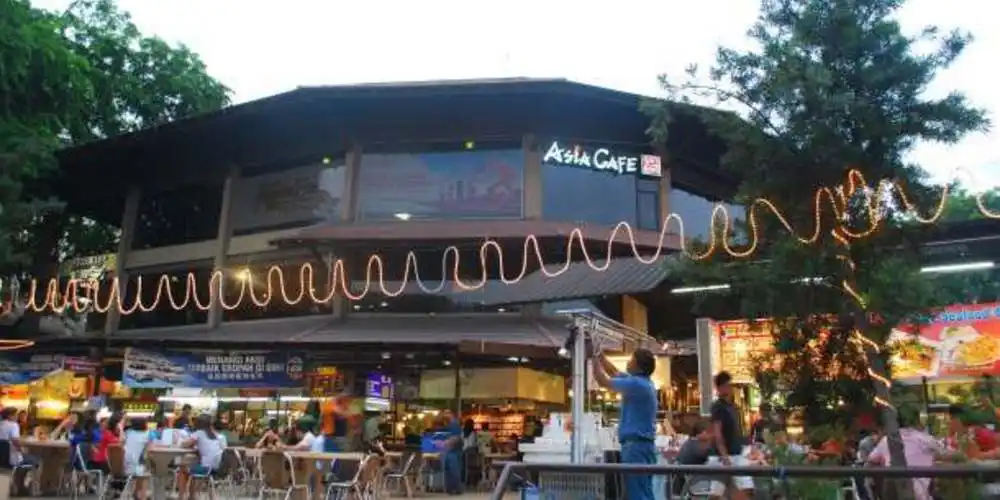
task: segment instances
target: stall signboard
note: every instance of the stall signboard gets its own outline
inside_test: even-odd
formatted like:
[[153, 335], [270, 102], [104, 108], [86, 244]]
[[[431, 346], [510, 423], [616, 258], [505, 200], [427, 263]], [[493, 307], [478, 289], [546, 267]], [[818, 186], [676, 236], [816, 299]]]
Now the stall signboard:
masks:
[[641, 175], [649, 177], [662, 177], [661, 158], [655, 155], [627, 153], [603, 146], [591, 147], [556, 141], [552, 141], [547, 148], [542, 159], [542, 164], [559, 166], [574, 167], [610, 173], [617, 175]]
[[986, 375], [1000, 375], [1000, 303], [954, 306], [943, 309], [926, 324], [918, 325], [903, 325], [893, 330], [890, 339], [896, 346], [893, 358], [893, 378], [902, 379], [941, 377], [976, 377]]
[[152, 389], [178, 387], [215, 388], [261, 388], [302, 387], [304, 359], [298, 355], [274, 352], [207, 352], [151, 351], [131, 348], [126, 352], [123, 374], [124, 385], [134, 388], [148, 388]]
[[754, 382], [752, 370], [755, 361], [765, 358], [774, 351], [771, 321], [763, 320], [754, 322], [742, 320], [715, 323], [718, 334], [718, 357], [720, 371], [727, 371], [732, 375], [734, 384], [748, 384]]
[[0, 385], [10, 385], [23, 384], [38, 380], [53, 372], [64, 369], [65, 356], [60, 354], [35, 354], [16, 351], [12, 352], [0, 353]]
[[391, 400], [393, 396], [393, 385], [392, 378], [380, 373], [372, 373], [367, 377], [366, 386], [366, 391], [365, 396], [371, 398], [377, 398]]

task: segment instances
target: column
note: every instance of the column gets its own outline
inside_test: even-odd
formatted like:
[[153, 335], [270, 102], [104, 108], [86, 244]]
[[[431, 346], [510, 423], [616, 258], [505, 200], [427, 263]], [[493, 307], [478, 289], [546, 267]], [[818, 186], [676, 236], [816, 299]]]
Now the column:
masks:
[[[361, 146], [356, 143], [352, 143], [345, 154], [344, 165], [345, 171], [343, 192], [340, 207], [340, 222], [346, 224], [353, 223], [357, 218], [357, 214], [360, 166], [363, 154]], [[333, 297], [331, 308], [333, 316], [338, 319], [345, 319], [350, 311], [350, 302], [342, 290]], [[339, 257], [347, 259], [345, 255], [338, 255], [331, 253], [330, 259], [331, 266]], [[338, 281], [330, 284], [335, 287], [339, 285], [339, 275]], [[328, 272], [332, 273], [333, 269], [328, 267]], [[345, 265], [351, 262], [345, 260]], [[346, 285], [351, 286], [348, 280]], [[347, 266], [343, 268], [346, 273]], [[349, 274], [344, 278], [350, 278]]]
[[648, 315], [646, 305], [630, 295], [621, 295], [622, 307], [622, 323], [630, 328], [644, 333], [648, 333]]
[[536, 137], [531, 134], [525, 134], [522, 139], [522, 149], [524, 157], [523, 184], [523, 220], [540, 220], [542, 216], [542, 154]]
[[240, 167], [231, 166], [224, 182], [219, 219], [213, 270], [217, 273], [221, 272], [224, 278], [217, 281], [211, 288], [211, 304], [208, 316], [208, 325], [211, 330], [220, 327], [223, 313], [220, 294], [223, 290], [225, 285], [225, 275], [230, 241], [232, 236], [231, 217], [232, 193], [234, 186], [238, 181], [240, 176]]
[[[670, 202], [672, 185], [669, 155], [665, 148], [657, 148], [656, 153], [661, 157], [661, 175], [659, 183], [659, 191], [658, 195], [659, 203], [660, 224], [664, 223], [671, 212], [671, 206]], [[671, 222], [668, 232], [672, 232], [676, 233], [678, 229], [677, 222]]]
[[714, 334], [711, 320], [707, 318], [697, 318], [696, 323], [696, 340], [697, 350], [700, 412], [702, 416], [710, 415], [714, 392], [715, 359]]
[[461, 371], [462, 362], [460, 353], [456, 350], [453, 366], [455, 371], [454, 376], [455, 374], [455, 406], [454, 411], [456, 419], [461, 419], [462, 401], [462, 395], [461, 384], [462, 380]]
[[[117, 296], [123, 298], [127, 290], [128, 277], [127, 270], [127, 260], [132, 247], [137, 219], [141, 192], [138, 186], [133, 185], [129, 189], [126, 196], [114, 269], [114, 275], [117, 279]], [[104, 328], [104, 335], [108, 336], [117, 331], [120, 323], [121, 315], [117, 305], [113, 303], [112, 307], [107, 312]]]

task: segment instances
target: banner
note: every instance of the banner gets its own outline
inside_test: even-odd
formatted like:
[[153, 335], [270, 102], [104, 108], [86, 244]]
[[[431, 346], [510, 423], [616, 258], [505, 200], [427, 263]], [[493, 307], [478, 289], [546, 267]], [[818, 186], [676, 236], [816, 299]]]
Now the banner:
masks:
[[63, 369], [63, 355], [44, 355], [12, 352], [0, 354], [0, 383], [9, 385], [22, 384], [37, 380], [52, 372]]
[[12, 385], [29, 383], [40, 379], [54, 372], [64, 369], [71, 372], [88, 375], [95, 373], [100, 364], [84, 358], [67, 356], [60, 354], [35, 354], [24, 352], [13, 351], [0, 353], [0, 385]]
[[344, 193], [345, 169], [342, 162], [338, 161], [330, 164], [315, 164], [283, 171], [241, 178], [236, 183], [233, 190], [232, 227], [235, 232], [246, 232], [289, 227], [340, 220], [340, 204]]
[[130, 348], [126, 352], [123, 374], [123, 384], [133, 388], [167, 388], [180, 387], [203, 388], [269, 388], [300, 387], [302, 383], [304, 362], [302, 356], [273, 352], [204, 352], [152, 351]]
[[976, 377], [984, 375], [1000, 375], [1000, 303], [954, 306], [946, 308], [936, 315], [930, 323], [918, 326], [905, 325], [893, 330], [890, 340], [896, 343], [896, 350], [893, 359], [893, 378], [900, 379], [928, 377]]

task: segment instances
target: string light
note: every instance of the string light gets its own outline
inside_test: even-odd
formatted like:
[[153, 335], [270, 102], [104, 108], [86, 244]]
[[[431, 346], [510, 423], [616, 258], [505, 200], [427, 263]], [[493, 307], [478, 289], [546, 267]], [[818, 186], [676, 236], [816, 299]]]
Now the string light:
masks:
[[15, 350], [26, 348], [33, 346], [36, 342], [28, 340], [4, 339], [0, 339], [0, 351], [4, 351]]
[[[126, 304], [120, 292], [121, 284], [117, 276], [105, 284], [93, 279], [85, 280], [71, 279], [62, 287], [56, 278], [41, 287], [36, 279], [29, 282], [26, 309], [37, 312], [51, 311], [58, 312], [71, 308], [78, 312], [94, 311], [104, 313], [114, 308], [123, 315], [152, 311], [166, 305], [177, 311], [191, 307], [201, 310], [211, 309], [214, 296], [223, 310], [232, 310], [247, 304], [265, 308], [279, 299], [287, 305], [296, 305], [307, 299], [316, 304], [329, 303], [339, 293], [351, 300], [361, 300], [377, 287], [382, 296], [393, 297], [401, 295], [411, 282], [427, 294], [436, 294], [451, 286], [464, 292], [483, 288], [489, 279], [490, 257], [494, 252], [501, 281], [506, 284], [516, 284], [532, 270], [531, 262], [538, 262], [540, 273], [549, 278], [555, 278], [566, 272], [574, 262], [574, 252], [579, 252], [588, 266], [598, 272], [605, 272], [611, 265], [611, 259], [598, 259], [590, 255], [583, 230], [577, 227], [566, 237], [565, 262], [554, 267], [545, 261], [537, 236], [529, 235], [524, 239], [520, 270], [511, 275], [506, 267], [503, 247], [495, 240], [487, 240], [478, 248], [482, 273], [478, 280], [464, 281], [459, 268], [459, 250], [457, 246], [447, 246], [442, 255], [442, 270], [450, 269], [451, 280], [445, 279], [430, 287], [419, 277], [417, 254], [413, 250], [407, 254], [401, 283], [395, 290], [387, 285], [384, 259], [378, 254], [370, 255], [365, 267], [364, 289], [354, 294], [343, 259], [332, 263], [328, 291], [317, 295], [314, 266], [309, 262], [298, 268], [299, 292], [289, 295], [284, 269], [274, 264], [265, 271], [266, 292], [257, 292], [254, 275], [244, 270], [238, 273], [239, 294], [235, 301], [224, 294], [225, 272], [217, 269], [210, 277], [207, 297], [200, 293], [195, 273], [187, 273], [184, 294], [176, 294], [170, 284], [176, 279], [166, 274], [154, 279], [156, 290], [151, 301], [145, 303], [142, 298], [150, 280], [141, 275], [137, 277], [134, 303]], [[884, 220], [883, 210], [895, 192], [905, 210], [919, 223], [934, 224], [943, 215], [949, 194], [948, 187], [943, 188], [940, 199], [929, 216], [921, 215], [898, 181], [880, 180], [874, 188], [870, 187], [860, 171], [851, 169], [844, 184], [833, 188], [823, 187], [817, 189], [813, 198], [814, 226], [810, 232], [799, 233], [772, 201], [764, 198], [755, 199], [747, 208], [748, 244], [740, 250], [729, 243], [733, 229], [730, 214], [724, 205], [718, 204], [713, 209], [707, 246], [700, 252], [691, 249], [686, 240], [683, 219], [673, 212], [664, 220], [654, 252], [645, 254], [640, 251], [632, 226], [624, 220], [615, 226], [607, 239], [609, 255], [620, 234], [627, 237], [634, 257], [644, 264], [655, 264], [665, 252], [663, 247], [672, 224], [676, 224], [682, 254], [696, 261], [708, 259], [721, 250], [733, 258], [749, 258], [756, 252], [760, 238], [759, 215], [760, 210], [770, 212], [792, 237], [803, 244], [817, 244], [823, 231], [824, 206], [829, 206], [837, 223], [831, 230], [834, 237], [843, 243], [868, 237], [879, 229]], [[866, 217], [863, 231], [848, 228], [849, 202], [862, 196]], [[980, 211], [987, 218], [1000, 220], [1000, 214], [986, 208], [984, 194], [975, 197]], [[13, 299], [3, 306], [9, 312], [15, 305]], [[35, 298], [44, 287], [44, 297], [40, 302]]]

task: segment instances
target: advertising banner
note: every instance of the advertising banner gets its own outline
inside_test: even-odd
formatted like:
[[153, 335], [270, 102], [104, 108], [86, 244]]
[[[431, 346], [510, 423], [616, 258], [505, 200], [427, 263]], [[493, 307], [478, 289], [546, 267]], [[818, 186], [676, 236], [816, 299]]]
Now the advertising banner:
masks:
[[0, 385], [10, 385], [23, 384], [38, 380], [53, 372], [64, 369], [65, 356], [58, 354], [36, 354], [14, 351], [10, 352], [0, 353]]
[[272, 352], [207, 352], [153, 351], [131, 348], [126, 352], [123, 374], [123, 384], [133, 388], [165, 388], [180, 387], [203, 388], [271, 388], [300, 387], [302, 383], [304, 362], [302, 356], [292, 354]]
[[[1000, 375], [1000, 303], [973, 305], [959, 305], [943, 308], [925, 325], [901, 325], [893, 329], [889, 340], [895, 349], [891, 364], [893, 380], [916, 381], [924, 378], [947, 377], [960, 378], [977, 377], [985, 375]], [[735, 383], [753, 383], [752, 360], [768, 359], [774, 369], [779, 367], [780, 359], [768, 355], [774, 352], [771, 324], [767, 320], [751, 321], [738, 320], [712, 323], [718, 342], [718, 356], [716, 372], [724, 370], [731, 374]]]
[[518, 149], [414, 154], [380, 154], [364, 155], [361, 161], [359, 196], [359, 216], [364, 220], [515, 219], [522, 217], [523, 175], [524, 153]]
[[929, 377], [976, 377], [984, 375], [1000, 375], [1000, 303], [954, 306], [943, 309], [927, 324], [916, 326], [903, 325], [893, 330], [891, 340], [898, 344], [893, 361], [893, 378], [901, 379]]

